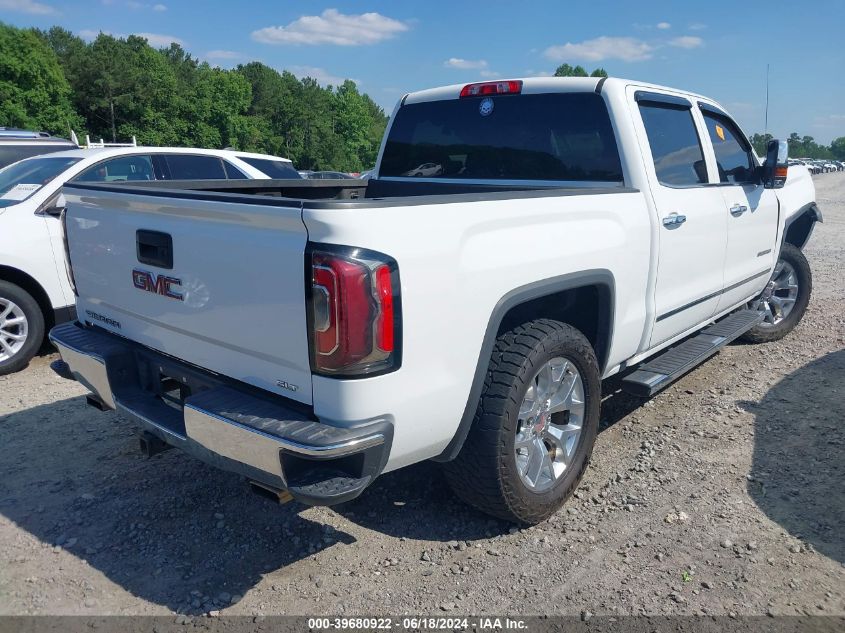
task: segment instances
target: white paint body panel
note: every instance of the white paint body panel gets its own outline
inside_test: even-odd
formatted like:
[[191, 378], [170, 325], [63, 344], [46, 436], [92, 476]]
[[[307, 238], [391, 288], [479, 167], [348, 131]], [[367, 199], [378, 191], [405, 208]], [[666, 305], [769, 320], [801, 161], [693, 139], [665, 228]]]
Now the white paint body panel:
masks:
[[389, 469], [438, 455], [452, 438], [465, 408], [486, 329], [496, 304], [511, 291], [537, 281], [576, 271], [608, 270], [615, 278], [614, 330], [608, 365], [620, 363], [638, 349], [646, 322], [645, 298], [649, 272], [650, 220], [641, 192], [616, 194], [555, 197], [385, 208], [334, 210], [304, 209], [304, 219], [311, 241], [354, 245], [385, 252], [396, 258], [400, 272], [402, 291], [403, 362], [400, 370], [377, 378], [349, 381], [315, 377], [313, 383], [315, 412], [320, 418], [343, 421], [361, 420], [388, 413], [396, 419]]
[[[68, 245], [78, 294], [77, 307], [79, 319], [92, 322], [105, 329], [188, 362], [308, 404], [311, 398], [305, 307], [304, 254], [307, 237], [298, 205], [290, 208], [102, 193], [90, 198], [66, 188]], [[173, 236], [173, 269], [167, 270], [139, 263], [136, 253], [136, 230], [153, 229]], [[174, 288], [183, 300], [137, 289], [133, 282], [133, 269], [179, 279], [182, 283]], [[296, 392], [277, 386], [278, 380], [297, 387]], [[107, 320], [118, 321], [118, 328]]]

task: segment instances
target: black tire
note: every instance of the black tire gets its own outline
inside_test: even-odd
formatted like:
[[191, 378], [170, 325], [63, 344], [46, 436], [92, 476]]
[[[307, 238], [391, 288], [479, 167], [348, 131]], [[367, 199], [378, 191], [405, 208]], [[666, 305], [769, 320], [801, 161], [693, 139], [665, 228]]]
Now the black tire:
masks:
[[[16, 372], [26, 367], [41, 346], [44, 337], [45, 327], [44, 317], [40, 307], [33, 297], [19, 286], [0, 280], [0, 299], [4, 299], [13, 303], [21, 309], [27, 321], [27, 335], [23, 346], [9, 358], [0, 361], [0, 376]], [[4, 311], [0, 306], [0, 315]]]
[[[797, 279], [798, 291], [796, 301], [790, 313], [781, 321], [773, 325], [758, 325], [747, 332], [741, 337], [744, 341], [752, 343], [762, 343], [780, 340], [793, 330], [803, 317], [809, 302], [812, 291], [812, 273], [808, 262], [802, 251], [792, 244], [785, 243], [780, 251], [779, 261], [784, 261], [790, 264], [795, 271]], [[754, 306], [755, 301], [749, 305]]]
[[[567, 324], [543, 319], [524, 324], [499, 336], [491, 358], [477, 410], [470, 431], [456, 459], [443, 465], [446, 479], [458, 497], [488, 514], [519, 524], [533, 525], [545, 520], [560, 508], [578, 485], [588, 464], [598, 429], [601, 392], [600, 370], [593, 348], [582, 333]], [[551, 488], [543, 492], [535, 492], [523, 483], [518, 472], [514, 451], [517, 429], [519, 409], [531, 381], [539, 369], [549, 360], [559, 355], [575, 364], [584, 384], [585, 409], [582, 430], [570, 464]]]

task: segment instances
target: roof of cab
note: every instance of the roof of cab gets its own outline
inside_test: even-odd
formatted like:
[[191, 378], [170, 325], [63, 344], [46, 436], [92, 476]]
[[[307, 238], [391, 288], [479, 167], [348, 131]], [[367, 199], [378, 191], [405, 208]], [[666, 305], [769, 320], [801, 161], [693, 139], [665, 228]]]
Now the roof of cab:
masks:
[[[613, 89], [618, 90], [633, 85], [647, 89], [662, 90], [685, 95], [693, 99], [699, 99], [714, 102], [709, 98], [684, 90], [621, 78], [571, 77], [529, 77], [520, 79], [523, 83], [521, 94], [538, 94], [554, 92], [596, 92], [601, 83], [601, 89]], [[468, 82], [418, 91], [407, 94], [400, 103], [409, 104], [440, 100], [458, 99], [461, 89], [469, 83], [494, 83], [498, 81], [507, 81], [515, 79], [495, 79], [478, 82]]]

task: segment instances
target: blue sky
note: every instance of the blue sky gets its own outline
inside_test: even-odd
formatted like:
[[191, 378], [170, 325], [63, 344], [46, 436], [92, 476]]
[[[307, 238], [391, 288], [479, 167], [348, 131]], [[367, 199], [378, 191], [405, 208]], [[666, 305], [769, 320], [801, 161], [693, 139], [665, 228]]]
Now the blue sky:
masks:
[[100, 30], [118, 35], [145, 34], [154, 46], [177, 40], [195, 56], [227, 68], [253, 59], [331, 84], [350, 77], [388, 111], [404, 92], [487, 77], [515, 77], [551, 74], [560, 62], [606, 68], [609, 74], [692, 90], [715, 98], [733, 113], [748, 134], [763, 130], [766, 64], [771, 63], [769, 131], [782, 138], [794, 131], [825, 143], [845, 133], [845, 2], [839, 0], [805, 3], [778, 0], [710, 1], [706, 3], [660, 1], [644, 2], [593, 0], [589, 2], [489, 0], [485, 2], [431, 0], [427, 2], [310, 0], [241, 1], [225, 0], [0, 0], [0, 19], [18, 26], [48, 27], [57, 24], [90, 39]]

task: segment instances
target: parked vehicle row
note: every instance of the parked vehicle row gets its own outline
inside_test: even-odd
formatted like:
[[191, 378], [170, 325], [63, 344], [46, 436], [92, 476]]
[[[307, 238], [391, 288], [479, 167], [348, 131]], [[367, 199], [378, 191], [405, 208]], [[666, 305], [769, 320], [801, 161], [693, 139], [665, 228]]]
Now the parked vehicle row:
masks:
[[[70, 141], [16, 130], [14, 134], [0, 134], [0, 155], [14, 162], [0, 170], [0, 375], [16, 371], [24, 367], [41, 346], [46, 329], [74, 318], [74, 294], [66, 267], [61, 220], [61, 188], [68, 183], [102, 183], [211, 180], [300, 179], [290, 160], [279, 157], [237, 151], [178, 148], [125, 147], [96, 149], [67, 149], [77, 146]], [[26, 158], [38, 150], [39, 155]]]
[[801, 165], [807, 168], [810, 173], [814, 175], [818, 174], [845, 170], [845, 162], [836, 160], [814, 159], [789, 159], [789, 166]]
[[811, 271], [802, 250], [821, 216], [807, 169], [787, 169], [786, 142], [771, 141], [763, 164], [734, 120], [717, 101], [684, 91], [614, 78], [530, 78], [448, 86], [405, 95], [394, 110], [372, 177], [346, 181], [349, 195], [336, 198], [337, 182], [309, 183], [310, 197], [296, 196], [297, 182], [272, 182], [274, 196], [254, 195], [242, 181], [240, 195], [222, 196], [208, 183], [150, 186], [72, 181], [65, 185], [67, 244], [77, 298], [78, 321], [54, 327], [50, 336], [62, 355], [54, 369], [87, 385], [96, 408], [118, 410], [136, 420], [149, 453], [173, 447], [248, 478], [257, 487], [310, 504], [333, 505], [356, 497], [382, 473], [428, 459], [441, 461], [455, 494], [489, 514], [522, 524], [538, 523], [556, 511], [575, 490], [589, 462], [599, 424], [603, 379], [621, 373], [623, 388], [642, 397], [656, 393], [738, 337], [762, 343], [782, 338], [800, 322], [811, 296]]

